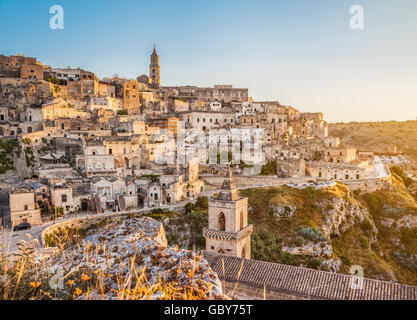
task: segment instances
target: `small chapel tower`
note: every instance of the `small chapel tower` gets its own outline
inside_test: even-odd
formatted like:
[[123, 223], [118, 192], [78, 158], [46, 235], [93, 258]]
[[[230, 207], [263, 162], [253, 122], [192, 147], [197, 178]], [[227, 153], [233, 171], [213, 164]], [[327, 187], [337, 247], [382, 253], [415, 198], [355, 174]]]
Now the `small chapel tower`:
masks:
[[209, 226], [203, 229], [203, 234], [206, 240], [206, 250], [210, 252], [214, 252], [232, 256], [250, 259], [251, 253], [251, 235], [253, 231], [253, 225], [248, 225], [248, 198], [240, 197], [234, 183], [231, 172], [229, 168], [226, 176], [219, 193], [215, 196], [209, 199], [208, 210], [208, 214]]
[[155, 89], [160, 87], [160, 71], [159, 58], [154, 45], [154, 49], [153, 52], [150, 57], [149, 74], [149, 76], [152, 81], [152, 85]]

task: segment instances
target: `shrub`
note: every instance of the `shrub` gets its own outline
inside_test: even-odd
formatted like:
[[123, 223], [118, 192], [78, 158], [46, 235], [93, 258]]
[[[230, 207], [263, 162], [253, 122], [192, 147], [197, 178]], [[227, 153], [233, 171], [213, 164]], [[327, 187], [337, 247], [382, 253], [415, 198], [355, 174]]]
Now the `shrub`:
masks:
[[413, 181], [412, 179], [407, 176], [406, 175], [401, 167], [395, 166], [390, 168], [391, 173], [393, 173], [399, 176], [403, 182], [406, 187], [408, 187]]
[[320, 260], [316, 258], [312, 258], [307, 261], [307, 263], [308, 267], [314, 269], [319, 269], [319, 268], [321, 264]]
[[412, 256], [409, 256], [405, 253], [400, 252], [398, 251], [394, 251], [393, 254], [394, 259], [401, 265], [409, 269], [414, 272], [417, 272], [417, 263], [413, 258]]
[[353, 190], [353, 193], [354, 197], [358, 198], [360, 196], [361, 190], [362, 189], [357, 189]]
[[370, 234], [373, 229], [373, 227], [369, 219], [367, 218], [365, 218], [362, 223], [361, 226], [361, 228], [365, 234]]
[[370, 211], [372, 215], [378, 214], [381, 210], [383, 206], [383, 201], [381, 197], [377, 194], [375, 193], [366, 193], [362, 196], [368, 206]]
[[349, 260], [350, 259], [344, 256], [340, 256], [340, 259], [344, 265], [349, 266], [351, 266], [351, 261]]
[[319, 228], [303, 227], [298, 231], [298, 234], [306, 239], [316, 242], [325, 241], [326, 239]]
[[406, 248], [407, 251], [411, 254], [416, 251], [417, 239], [417, 228], [410, 229], [403, 226], [400, 230], [401, 237], [401, 241]]
[[315, 191], [314, 187], [307, 187], [302, 190], [305, 195], [310, 199], [314, 199], [315, 195]]
[[269, 160], [266, 165], [262, 166], [261, 172], [260, 175], [276, 175], [277, 173], [277, 161], [275, 160]]
[[369, 240], [366, 236], [360, 236], [360, 240], [359, 238], [361, 246], [364, 249], [369, 249], [370, 245]]
[[0, 139], [0, 174], [4, 174], [5, 173], [9, 170], [15, 170], [14, 164], [12, 156], [13, 156], [13, 152], [19, 157], [21, 152], [20, 148], [20, 144], [18, 139], [14, 139], [8, 140]]
[[298, 246], [302, 246], [303, 242], [303, 241], [302, 237], [298, 236], [297, 237], [295, 240], [295, 245]]

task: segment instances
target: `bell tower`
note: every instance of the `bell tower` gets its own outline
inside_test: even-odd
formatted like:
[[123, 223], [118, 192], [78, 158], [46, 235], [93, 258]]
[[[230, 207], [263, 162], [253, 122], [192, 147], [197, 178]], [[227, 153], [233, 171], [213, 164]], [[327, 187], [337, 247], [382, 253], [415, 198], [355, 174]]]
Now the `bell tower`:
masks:
[[203, 234], [206, 240], [206, 250], [210, 252], [214, 252], [232, 256], [250, 259], [251, 253], [251, 235], [253, 231], [253, 225], [248, 225], [248, 198], [240, 197], [234, 183], [231, 172], [229, 168], [219, 193], [213, 197], [209, 199], [208, 210], [208, 214], [209, 226], [203, 229]]
[[152, 85], [155, 89], [160, 87], [160, 71], [159, 58], [154, 45], [154, 49], [150, 57], [149, 74], [149, 76], [152, 81]]

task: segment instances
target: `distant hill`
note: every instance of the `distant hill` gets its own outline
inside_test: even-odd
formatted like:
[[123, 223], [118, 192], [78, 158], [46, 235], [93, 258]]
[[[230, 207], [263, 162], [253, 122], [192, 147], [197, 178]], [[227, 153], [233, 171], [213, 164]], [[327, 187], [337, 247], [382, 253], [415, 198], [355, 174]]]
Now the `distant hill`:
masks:
[[403, 122], [391, 121], [389, 122], [361, 122], [337, 123], [329, 124], [329, 134], [341, 138], [341, 141], [357, 147], [362, 150], [367, 150], [384, 153], [397, 152], [403, 153], [417, 160], [417, 121], [405, 121]]

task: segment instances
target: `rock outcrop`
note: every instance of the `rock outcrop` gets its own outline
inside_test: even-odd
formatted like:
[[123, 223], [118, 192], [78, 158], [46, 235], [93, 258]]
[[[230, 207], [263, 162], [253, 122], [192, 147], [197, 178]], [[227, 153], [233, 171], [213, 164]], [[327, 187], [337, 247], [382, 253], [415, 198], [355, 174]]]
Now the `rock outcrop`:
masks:
[[[86, 237], [80, 244], [61, 253], [51, 255], [47, 258], [52, 264], [54, 270], [63, 270], [63, 274], [96, 274], [99, 286], [87, 293], [83, 292], [78, 299], [117, 299], [121, 297], [137, 299], [183, 299], [187, 297], [193, 299], [226, 299], [222, 291], [221, 283], [216, 273], [212, 271], [207, 261], [198, 254], [190, 250], [180, 249], [176, 246], [168, 246], [162, 224], [148, 217], [129, 219], [117, 225], [111, 224], [93, 234]], [[72, 279], [70, 275], [68, 279]]]
[[[361, 223], [369, 215], [368, 210], [362, 207], [356, 203], [354, 203], [344, 198], [332, 197], [332, 204], [324, 203], [317, 203], [322, 208], [324, 208], [323, 211], [325, 218], [325, 223], [320, 227], [327, 238], [334, 235], [339, 236], [345, 232], [357, 222]], [[373, 225], [374, 232], [377, 232], [375, 225]]]

